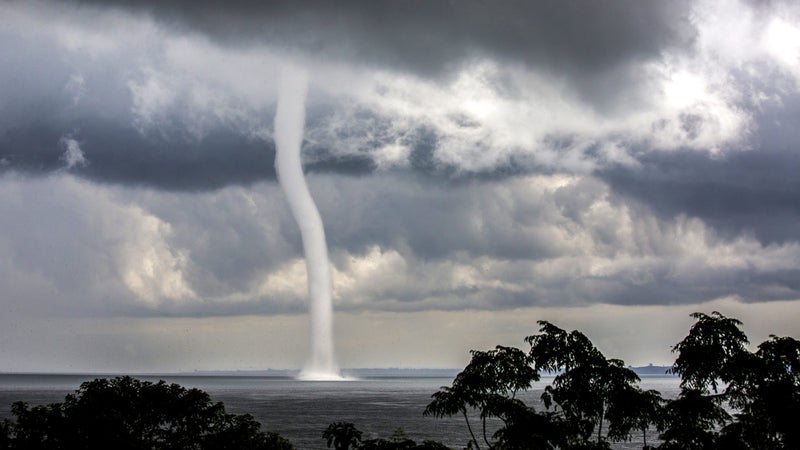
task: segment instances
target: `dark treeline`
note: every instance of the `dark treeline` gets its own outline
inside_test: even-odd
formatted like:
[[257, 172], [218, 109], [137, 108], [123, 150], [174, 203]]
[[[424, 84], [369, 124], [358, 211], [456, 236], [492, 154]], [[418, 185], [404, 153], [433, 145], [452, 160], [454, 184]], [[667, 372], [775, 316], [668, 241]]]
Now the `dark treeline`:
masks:
[[15, 421], [4, 420], [0, 427], [0, 449], [83, 450], [114, 449], [119, 450], [162, 449], [289, 450], [294, 448], [290, 442], [276, 434], [261, 432], [259, 423], [250, 415], [235, 415], [226, 413], [222, 403], [213, 403], [208, 394], [198, 389], [187, 389], [175, 384], [144, 382], [126, 376], [109, 379], [96, 379], [82, 384], [75, 394], [67, 395], [64, 402], [32, 407], [23, 402], [16, 402], [11, 406]]
[[[681, 377], [679, 397], [665, 400], [657, 390], [643, 391], [638, 385], [640, 378], [619, 359], [607, 359], [581, 331], [568, 331], [541, 320], [539, 333], [525, 338], [529, 350], [500, 346], [488, 351], [472, 351], [471, 361], [452, 383], [436, 392], [422, 414], [435, 417], [463, 416], [468, 449], [544, 449], [583, 450], [610, 449], [613, 442], [630, 441], [635, 434], [641, 434], [644, 449], [800, 449], [800, 341], [793, 338], [772, 336], [751, 352], [740, 321], [715, 312], [710, 315], [697, 313], [687, 336], [672, 348], [677, 357], [671, 371]], [[21, 401], [12, 405], [13, 420], [0, 422], [0, 449], [293, 449], [290, 442], [276, 434], [263, 432], [252, 416], [227, 414], [222, 403], [213, 403], [205, 392], [172, 384], [143, 382], [127, 377], [88, 381], [61, 403], [32, 407]], [[427, 441], [417, 444], [400, 430], [387, 439], [362, 440], [362, 434], [353, 423], [335, 422], [321, 434], [328, 447], [337, 450], [432, 450], [449, 448], [439, 442]], [[545, 408], [539, 411], [519, 400], [518, 393], [529, 390], [543, 373], [558, 373], [540, 396]], [[500, 427], [491, 434], [487, 430], [487, 420], [494, 420]], [[658, 446], [648, 445], [648, 432], [658, 438]]]

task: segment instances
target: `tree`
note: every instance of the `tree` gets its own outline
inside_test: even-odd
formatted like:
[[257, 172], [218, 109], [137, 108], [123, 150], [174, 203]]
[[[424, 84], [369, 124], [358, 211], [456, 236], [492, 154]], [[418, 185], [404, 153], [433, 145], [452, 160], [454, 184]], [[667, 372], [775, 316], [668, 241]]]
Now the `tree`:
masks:
[[511, 347], [497, 346], [494, 350], [484, 351], [473, 351], [470, 363], [455, 378], [451, 387], [443, 387], [436, 393], [432, 395], [433, 400], [426, 408], [422, 415], [432, 415], [436, 417], [452, 416], [461, 413], [464, 418], [471, 437], [471, 444], [480, 449], [480, 445], [470, 423], [468, 412], [474, 410], [478, 412], [481, 423], [482, 439], [488, 448], [492, 448], [487, 433], [487, 418], [498, 417], [504, 422], [508, 421], [507, 412], [511, 410], [508, 403], [514, 403], [518, 392], [529, 388], [533, 382], [539, 380], [539, 373], [532, 368], [528, 357], [522, 350]]
[[16, 420], [7, 424], [8, 448], [65, 449], [137, 449], [148, 448], [171, 449], [201, 449], [288, 450], [293, 448], [289, 442], [276, 434], [260, 432], [260, 425], [252, 416], [227, 414], [222, 403], [212, 403], [207, 393], [197, 389], [186, 389], [176, 384], [143, 382], [127, 376], [111, 379], [97, 379], [83, 383], [74, 394], [67, 395], [64, 402], [30, 408], [24, 401], [12, 404], [12, 413]]
[[[643, 391], [638, 388], [628, 389], [618, 393], [619, 397], [608, 412], [609, 421], [615, 425], [609, 432], [609, 436], [613, 436], [617, 439], [626, 440], [630, 438], [629, 431], [634, 430], [642, 431], [643, 448], [647, 448], [647, 431], [651, 425], [661, 426], [662, 420], [662, 408], [664, 401], [659, 391], [653, 390]], [[618, 411], [617, 405], [625, 405], [624, 410]]]
[[[554, 372], [560, 371], [541, 396], [546, 408], [556, 407], [564, 417], [567, 444], [572, 447], [589, 448], [608, 448], [607, 440], [628, 440], [633, 427], [647, 420], [636, 415], [641, 411], [632, 408], [625, 400], [633, 397], [637, 394], [639, 378], [633, 371], [625, 367], [623, 361], [616, 359], [607, 359], [591, 342], [585, 335], [576, 330], [568, 332], [546, 321], [540, 321], [540, 334], [530, 336], [525, 339], [531, 346], [529, 356], [536, 369]], [[605, 421], [609, 422], [608, 436], [603, 437], [603, 425]]]
[[[707, 448], [712, 445], [722, 448], [739, 449], [800, 449], [800, 433], [795, 423], [800, 414], [800, 343], [792, 337], [772, 337], [758, 346], [757, 352], [753, 353], [747, 349], [748, 339], [740, 328], [741, 322], [715, 311], [710, 315], [695, 313], [691, 315], [697, 320], [684, 339], [672, 348], [678, 355], [672, 371], [681, 375], [682, 393], [678, 399], [668, 402], [662, 436], [665, 441], [661, 448]], [[735, 412], [733, 416], [728, 415], [722, 407], [726, 404]]]
[[750, 357], [746, 347], [749, 342], [744, 332], [739, 328], [742, 324], [739, 320], [726, 317], [714, 310], [711, 315], [696, 312], [690, 315], [698, 321], [691, 327], [688, 335], [680, 342], [673, 347], [672, 351], [679, 354], [672, 368], [672, 372], [679, 374], [682, 380], [681, 387], [706, 392], [710, 390], [716, 393], [720, 381], [728, 383], [737, 378], [741, 373], [742, 365]]
[[693, 389], [684, 389], [678, 398], [668, 402], [665, 408], [664, 415], [665, 430], [660, 436], [664, 442], [659, 448], [667, 450], [698, 450], [715, 448], [718, 435], [717, 430], [731, 418], [728, 414], [720, 405], [720, 397], [704, 395], [702, 391]]
[[564, 431], [565, 427], [563, 422], [557, 414], [551, 412], [541, 413], [519, 402], [513, 402], [508, 405], [516, 410], [504, 413], [506, 420], [503, 427], [497, 430], [493, 437], [496, 439], [496, 448], [506, 450], [551, 450], [559, 448], [567, 448]]
[[470, 423], [468, 415], [468, 410], [470, 402], [469, 397], [471, 394], [467, 388], [461, 383], [454, 381], [451, 387], [444, 386], [438, 391], [431, 396], [433, 400], [428, 404], [423, 412], [423, 416], [433, 416], [438, 418], [445, 417], [451, 417], [458, 414], [463, 415], [468, 430], [471, 438], [468, 445], [478, 445], [475, 435]]
[[746, 448], [762, 448], [766, 449], [787, 448], [800, 448], [800, 432], [796, 425], [796, 418], [800, 416], [800, 346], [800, 342], [790, 337], [771, 336], [770, 340], [764, 342], [758, 346], [758, 351], [746, 360], [747, 364], [730, 383], [726, 391], [729, 395], [729, 401], [739, 412], [735, 414], [736, 421], [723, 428], [720, 438], [727, 443], [739, 442], [746, 444]]
[[800, 429], [798, 429], [796, 420], [800, 415], [800, 341], [790, 337], [778, 337], [773, 335], [770, 340], [759, 345], [756, 355], [761, 362], [760, 378], [750, 371], [752, 383], [751, 395], [752, 401], [743, 408], [753, 422], [755, 418], [762, 418], [759, 428], [771, 442], [779, 442], [783, 448], [800, 448]]
[[357, 430], [354, 424], [349, 422], [334, 422], [329, 425], [323, 433], [323, 438], [327, 440], [327, 446], [329, 449], [332, 445], [335, 450], [348, 450], [352, 448], [358, 448], [361, 441], [362, 433], [361, 431]]
[[[489, 351], [473, 351], [470, 363], [455, 378], [451, 386], [443, 387], [432, 396], [433, 400], [423, 414], [439, 417], [463, 414], [471, 439], [469, 445], [479, 448], [483, 445], [489, 448], [518, 449], [594, 449], [609, 448], [609, 440], [629, 440], [633, 429], [646, 430], [656, 419], [661, 402], [660, 394], [655, 391], [644, 393], [636, 385], [640, 378], [620, 360], [607, 358], [579, 331], [568, 332], [546, 321], [540, 321], [540, 333], [524, 339], [532, 346], [527, 354], [520, 349], [499, 346]], [[517, 392], [529, 389], [533, 382], [540, 380], [540, 371], [557, 372], [552, 384], [545, 387], [542, 399], [548, 411], [538, 412], [517, 399]], [[482, 427], [482, 443], [478, 442], [469, 417], [471, 411], [478, 412]], [[486, 419], [499, 418], [502, 425], [489, 440], [487, 435]], [[608, 430], [603, 434], [603, 423], [608, 423]]]

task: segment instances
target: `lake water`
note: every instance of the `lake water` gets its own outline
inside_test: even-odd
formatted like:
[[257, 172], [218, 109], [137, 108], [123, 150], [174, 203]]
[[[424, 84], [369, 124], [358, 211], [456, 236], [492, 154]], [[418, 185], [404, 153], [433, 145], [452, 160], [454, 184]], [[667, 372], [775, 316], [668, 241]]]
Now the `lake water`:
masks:
[[[262, 429], [279, 433], [293, 443], [296, 448], [305, 450], [326, 449], [325, 442], [320, 435], [329, 424], [336, 421], [353, 422], [364, 434], [365, 439], [378, 437], [389, 438], [394, 430], [402, 428], [408, 436], [418, 442], [427, 439], [440, 441], [453, 448], [462, 448], [469, 438], [463, 419], [459, 417], [440, 419], [422, 416], [422, 412], [430, 400], [430, 396], [442, 386], [451, 384], [452, 378], [379, 377], [340, 382], [320, 382], [298, 381], [290, 378], [235, 376], [136, 376], [141, 380], [156, 381], [160, 379], [189, 388], [194, 387], [209, 392], [213, 401], [223, 401], [228, 412], [236, 414], [251, 413], [262, 425]], [[13, 401], [21, 400], [36, 405], [63, 401], [65, 395], [74, 392], [82, 382], [97, 377], [86, 375], [40, 375], [0, 374], [0, 418], [11, 418], [10, 406]], [[677, 397], [679, 379], [672, 377], [643, 377], [640, 386], [644, 389], [657, 389], [666, 398]], [[550, 380], [545, 378], [520, 397], [528, 404], [543, 410], [539, 397]], [[614, 445], [619, 449], [641, 449], [641, 434], [631, 442]], [[655, 432], [649, 432], [648, 443], [656, 437]]]

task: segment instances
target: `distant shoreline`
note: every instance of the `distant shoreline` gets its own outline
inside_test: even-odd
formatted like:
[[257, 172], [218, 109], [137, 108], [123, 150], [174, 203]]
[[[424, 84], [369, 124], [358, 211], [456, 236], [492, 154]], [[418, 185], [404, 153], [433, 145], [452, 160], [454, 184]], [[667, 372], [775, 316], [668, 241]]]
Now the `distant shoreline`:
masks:
[[[92, 372], [0, 372], [0, 376], [65, 376], [88, 377], [113, 377], [121, 375], [128, 375], [136, 377], [260, 377], [293, 379], [299, 374], [300, 370], [284, 369], [267, 369], [265, 370], [222, 370], [218, 371], [206, 370], [197, 370], [189, 372], [130, 373]], [[396, 368], [359, 368], [357, 369], [342, 369], [342, 375], [363, 378], [454, 378], [462, 369], [424, 369]], [[627, 367], [638, 375], [646, 377], [674, 377], [678, 376], [668, 372], [671, 366], [660, 366], [650, 365], [638, 367]], [[548, 378], [556, 375], [556, 373], [542, 373], [543, 377]]]

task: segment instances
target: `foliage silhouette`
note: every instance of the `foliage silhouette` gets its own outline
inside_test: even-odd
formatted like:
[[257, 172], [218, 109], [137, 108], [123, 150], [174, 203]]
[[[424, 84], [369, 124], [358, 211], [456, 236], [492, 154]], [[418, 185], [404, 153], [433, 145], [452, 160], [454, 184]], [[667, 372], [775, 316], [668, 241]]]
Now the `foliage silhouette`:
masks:
[[717, 429], [724, 425], [730, 418], [728, 414], [720, 405], [719, 396], [713, 396], [703, 395], [702, 391], [691, 389], [684, 389], [677, 399], [668, 402], [664, 411], [664, 419], [665, 429], [660, 437], [665, 441], [659, 448], [670, 450], [677, 449], [707, 449], [716, 448], [715, 444], [718, 436]]
[[208, 394], [198, 389], [187, 389], [175, 384], [145, 382], [126, 376], [112, 379], [96, 379], [82, 384], [74, 394], [67, 395], [64, 402], [32, 407], [23, 402], [17, 402], [12, 405], [12, 413], [16, 420], [4, 423], [4, 449], [44, 449], [198, 449], [289, 450], [293, 448], [290, 442], [276, 434], [260, 432], [260, 425], [252, 416], [227, 414], [222, 403], [212, 403]]
[[[561, 371], [545, 389], [542, 398], [546, 408], [556, 407], [566, 425], [566, 446], [572, 448], [608, 448], [607, 440], [627, 440], [636, 423], [636, 412], [626, 400], [636, 397], [641, 391], [636, 385], [640, 378], [631, 370], [625, 367], [623, 361], [616, 359], [607, 359], [591, 342], [586, 336], [576, 330], [568, 332], [546, 321], [539, 321], [541, 334], [530, 336], [525, 339], [531, 346], [529, 354], [533, 365], [540, 370]], [[607, 436], [603, 436], [603, 425], [608, 422]]]
[[356, 429], [353, 423], [347, 422], [334, 422], [328, 426], [326, 430], [323, 433], [323, 438], [327, 440], [327, 447], [329, 448], [333, 446], [334, 450], [346, 450], [358, 448], [361, 441], [362, 432]]
[[[531, 347], [526, 356], [519, 348], [499, 347], [487, 352], [473, 351], [470, 363], [454, 380], [451, 386], [444, 386], [434, 394], [423, 414], [438, 417], [463, 415], [469, 432], [468, 448], [511, 449], [610, 449], [610, 442], [629, 441], [634, 432], [641, 432], [644, 449], [800, 449], [800, 428], [796, 424], [800, 411], [800, 341], [793, 338], [772, 336], [753, 353], [748, 350], [748, 341], [739, 321], [714, 311], [710, 315], [695, 313], [690, 316], [696, 320], [686, 337], [671, 349], [678, 355], [671, 371], [681, 377], [681, 393], [676, 399], [666, 400], [655, 390], [644, 391], [638, 386], [639, 378], [618, 359], [608, 359], [579, 331], [568, 332], [546, 321], [539, 321], [540, 333], [524, 339]], [[546, 411], [540, 412], [516, 399], [517, 392], [527, 390], [542, 372], [555, 373], [554, 378], [541, 395]], [[489, 440], [486, 434], [486, 418], [500, 418], [500, 427]], [[657, 448], [647, 444], [647, 430], [657, 428], [662, 441]], [[476, 415], [481, 419], [483, 432], [479, 442], [470, 421]]]
[[[800, 432], [796, 424], [800, 409], [800, 342], [793, 338], [771, 336], [770, 340], [761, 343], [754, 354], [747, 349], [748, 339], [740, 328], [741, 322], [715, 311], [710, 315], [695, 313], [691, 315], [697, 320], [684, 339], [672, 348], [679, 355], [672, 369], [682, 377], [680, 398], [668, 403], [665, 409], [661, 448], [670, 449], [720, 448], [731, 449], [800, 449]], [[725, 405], [735, 413], [731, 416], [724, 410]]]
[[[620, 430], [612, 435], [618, 440], [629, 440], [631, 436], [629, 432], [634, 430], [641, 431], [643, 446], [647, 449], [647, 432], [651, 425], [663, 429], [663, 406], [665, 402], [659, 391], [653, 390], [643, 391], [637, 387], [620, 393], [615, 404], [626, 405], [626, 410], [618, 417], [616, 408], [611, 408], [608, 414], [611, 422], [620, 425], [614, 430]], [[624, 430], [630, 431], [626, 434]]]
[[381, 438], [372, 439], [361, 441], [362, 432], [356, 428], [353, 423], [345, 422], [334, 422], [328, 426], [323, 434], [323, 438], [327, 440], [327, 447], [330, 448], [333, 446], [335, 450], [347, 450], [351, 449], [366, 450], [449, 450], [449, 448], [438, 442], [426, 440], [421, 444], [418, 444], [407, 436], [402, 428], [397, 429], [388, 440]]
[[464, 418], [470, 433], [472, 445], [480, 448], [469, 419], [468, 410], [478, 411], [481, 424], [482, 440], [491, 448], [487, 433], [486, 421], [493, 416], [505, 421], [507, 417], [507, 412], [513, 410], [517, 402], [516, 395], [519, 391], [528, 389], [533, 382], [539, 380], [539, 374], [529, 365], [529, 357], [521, 350], [510, 347], [497, 346], [493, 351], [471, 351], [472, 359], [465, 369], [456, 376], [451, 387], [444, 387], [432, 396], [433, 400], [424, 410], [423, 415], [431, 415], [435, 417], [453, 416], [460, 413]]
[[[568, 332], [546, 321], [540, 321], [540, 333], [526, 338], [531, 347], [527, 353], [515, 348], [499, 346], [490, 351], [472, 351], [472, 359], [465, 369], [456, 376], [451, 386], [445, 386], [435, 393], [423, 414], [441, 417], [459, 414], [464, 417], [471, 438], [468, 445], [477, 448], [530, 449], [571, 448], [609, 448], [608, 440], [628, 440], [633, 429], [645, 429], [655, 421], [656, 414], [650, 410], [660, 405], [660, 396], [657, 392], [644, 393], [635, 385], [640, 379], [619, 360], [606, 358], [585, 335], [577, 331]], [[547, 412], [538, 412], [516, 398], [517, 392], [528, 390], [534, 382], [540, 380], [541, 371], [559, 372], [541, 396]], [[489, 440], [486, 431], [487, 418], [499, 418], [502, 425]], [[479, 442], [470, 423], [470, 413], [477, 413], [481, 423], [482, 438]], [[603, 423], [608, 423], [608, 430], [603, 434]]]
[[698, 320], [691, 328], [688, 335], [672, 348], [673, 352], [678, 352], [678, 356], [671, 371], [680, 375], [682, 380], [681, 387], [702, 391], [712, 390], [716, 394], [720, 379], [723, 383], [729, 383], [734, 380], [741, 370], [741, 365], [748, 356], [746, 347], [749, 342], [743, 331], [739, 328], [742, 324], [739, 320], [725, 317], [715, 310], [710, 316], [699, 312], [690, 315]]

